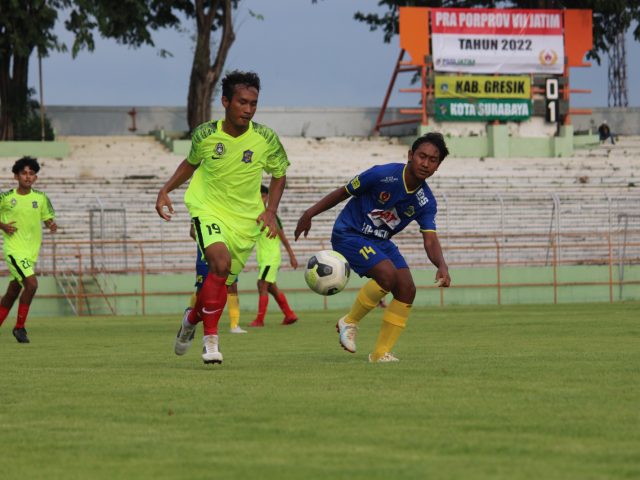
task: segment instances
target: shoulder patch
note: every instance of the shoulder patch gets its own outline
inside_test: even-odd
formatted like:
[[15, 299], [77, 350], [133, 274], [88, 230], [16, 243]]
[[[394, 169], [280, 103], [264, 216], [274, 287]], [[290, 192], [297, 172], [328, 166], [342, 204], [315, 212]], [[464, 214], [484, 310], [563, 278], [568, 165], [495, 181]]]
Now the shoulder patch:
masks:
[[253, 127], [254, 131], [264, 138], [268, 142], [266, 143], [271, 143], [273, 139], [277, 137], [276, 133], [270, 128], [264, 125], [257, 123], [253, 122]]
[[193, 131], [192, 136], [192, 142], [199, 143], [207, 137], [211, 135], [217, 131], [217, 123], [216, 119], [211, 121], [207, 122], [200, 125]]
[[9, 190], [4, 192], [0, 192], [0, 200], [4, 198], [9, 196], [13, 191], [13, 189], [11, 189]]

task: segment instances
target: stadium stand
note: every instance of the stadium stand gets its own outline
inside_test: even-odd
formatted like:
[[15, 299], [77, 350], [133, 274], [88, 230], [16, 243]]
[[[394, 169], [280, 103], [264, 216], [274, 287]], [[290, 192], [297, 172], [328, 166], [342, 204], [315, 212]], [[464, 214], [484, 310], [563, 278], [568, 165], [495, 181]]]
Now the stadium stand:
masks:
[[[455, 246], [467, 243], [492, 245], [494, 237], [527, 236], [526, 240], [548, 247], [550, 239], [559, 230], [576, 234], [575, 241], [588, 242], [594, 234], [620, 231], [624, 215], [640, 211], [640, 184], [634, 164], [640, 153], [640, 137], [626, 137], [614, 146], [602, 146], [580, 151], [572, 158], [505, 159], [449, 157], [429, 182], [439, 202], [438, 230], [452, 262], [483, 262], [483, 250], [468, 252]], [[53, 241], [60, 243], [105, 239], [149, 242], [147, 248], [158, 253], [147, 258], [147, 264], [159, 269], [191, 268], [193, 253], [188, 235], [188, 214], [182, 202], [184, 187], [172, 195], [177, 214], [169, 224], [158, 217], [154, 208], [157, 191], [181, 160], [149, 136], [125, 137], [67, 137], [72, 152], [68, 159], [42, 159], [43, 167], [37, 187], [48, 193], [58, 213], [59, 232]], [[280, 212], [287, 234], [292, 237], [297, 219], [304, 209], [360, 171], [374, 164], [405, 160], [408, 147], [394, 138], [282, 138], [292, 163]], [[301, 258], [319, 248], [328, 248], [332, 222], [337, 212], [336, 208], [314, 219], [312, 238], [292, 245]], [[428, 264], [415, 229], [410, 228], [396, 239], [407, 249], [410, 263], [420, 266]], [[513, 260], [534, 261], [541, 251], [510, 249], [505, 255]], [[10, 185], [12, 180], [5, 178], [2, 185]], [[107, 222], [110, 234], [103, 233]]]

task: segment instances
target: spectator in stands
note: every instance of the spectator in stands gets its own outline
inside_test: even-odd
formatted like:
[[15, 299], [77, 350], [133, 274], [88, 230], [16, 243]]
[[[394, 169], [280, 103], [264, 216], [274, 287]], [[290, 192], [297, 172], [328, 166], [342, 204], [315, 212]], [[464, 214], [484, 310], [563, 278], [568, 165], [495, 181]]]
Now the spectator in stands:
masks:
[[[289, 161], [276, 133], [268, 127], [251, 122], [257, 108], [260, 86], [259, 76], [252, 72], [232, 71], [222, 79], [222, 104], [225, 110], [224, 119], [205, 123], [194, 129], [190, 153], [159, 191], [156, 202], [156, 212], [167, 222], [174, 212], [169, 193], [183, 184], [193, 176], [186, 191], [184, 198], [194, 226], [198, 242], [208, 264], [209, 272], [197, 296], [195, 308], [184, 315], [175, 343], [175, 354], [184, 355], [191, 344], [197, 323], [202, 321], [204, 325], [203, 350], [202, 358], [205, 363], [222, 363], [223, 357], [219, 350], [218, 323], [227, 301], [227, 285], [231, 285], [244, 266], [261, 231], [265, 229], [270, 237], [278, 235], [276, 212], [284, 189]], [[264, 171], [271, 175], [270, 193], [267, 210], [262, 202], [259, 191]]]
[[349, 352], [356, 353], [356, 336], [360, 320], [376, 306], [390, 291], [394, 297], [384, 311], [382, 326], [374, 350], [369, 356], [369, 362], [395, 362], [399, 359], [391, 352], [406, 324], [417, 291], [408, 265], [391, 238], [414, 220], [419, 224], [427, 256], [437, 268], [436, 282], [439, 286], [449, 287], [451, 280], [436, 232], [435, 218], [437, 210], [436, 200], [425, 180], [434, 174], [449, 153], [442, 134], [431, 132], [416, 139], [408, 153], [408, 164], [394, 163], [375, 166], [354, 177], [347, 185], [337, 188], [303, 213], [298, 222], [295, 232], [296, 241], [303, 232], [306, 237], [312, 225], [312, 218], [352, 197], [335, 221], [331, 239], [333, 249], [344, 255], [355, 272], [370, 279], [360, 290], [348, 314], [340, 318], [336, 326], [341, 346]]
[[611, 131], [609, 126], [608, 125], [606, 120], [604, 120], [602, 124], [598, 127], [599, 138], [600, 138], [601, 143], [604, 143], [608, 138], [610, 139], [612, 144], [615, 144], [614, 134]]
[[30, 306], [37, 290], [38, 284], [34, 269], [38, 258], [42, 239], [42, 221], [53, 234], [57, 231], [54, 209], [46, 194], [33, 188], [40, 168], [37, 159], [26, 156], [16, 161], [12, 168], [13, 175], [19, 186], [0, 194], [0, 229], [3, 233], [3, 252], [12, 278], [9, 282], [7, 291], [0, 301], [0, 326], [3, 322], [19, 296], [19, 301], [16, 324], [12, 332], [18, 343], [30, 343], [25, 326]]
[[[281, 243], [283, 244], [289, 256], [291, 266], [295, 269], [298, 265], [296, 257], [282, 228], [281, 220], [276, 216], [278, 224], [278, 235], [274, 238], [270, 238], [263, 232], [256, 244], [256, 253], [259, 270], [257, 285], [259, 296], [258, 312], [255, 320], [248, 325], [252, 327], [263, 327], [269, 299], [269, 293], [273, 296], [284, 315], [282, 325], [289, 325], [294, 323], [299, 319], [290, 307], [284, 292], [280, 291], [276, 283], [281, 261]], [[262, 184], [261, 191], [263, 203], [267, 207], [269, 189]]]

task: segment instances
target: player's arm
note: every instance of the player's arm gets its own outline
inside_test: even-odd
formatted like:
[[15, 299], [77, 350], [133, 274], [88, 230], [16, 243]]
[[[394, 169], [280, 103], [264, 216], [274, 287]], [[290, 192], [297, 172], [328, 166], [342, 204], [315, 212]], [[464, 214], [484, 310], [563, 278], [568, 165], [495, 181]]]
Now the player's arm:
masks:
[[343, 185], [327, 195], [303, 213], [298, 221], [294, 234], [294, 238], [296, 242], [302, 232], [303, 233], [306, 238], [312, 224], [311, 219], [321, 213], [334, 207], [345, 200], [350, 197], [350, 194]]
[[298, 262], [294, 252], [291, 247], [289, 242], [282, 228], [279, 228], [278, 235], [281, 241], [288, 253], [290, 260], [291, 265], [295, 270], [298, 266]]
[[44, 197], [44, 202], [41, 202], [41, 218], [45, 226], [49, 229], [51, 233], [57, 232], [57, 225], [55, 221], [55, 210], [48, 196], [43, 193]]
[[262, 212], [256, 220], [258, 224], [262, 222], [261, 232], [267, 228], [267, 234], [268, 238], [274, 238], [277, 236], [278, 228], [278, 222], [276, 216], [278, 206], [283, 193], [286, 182], [286, 175], [277, 178], [272, 175], [269, 188], [269, 197], [267, 203], [267, 207], [264, 212]]
[[[197, 166], [190, 163], [185, 159], [180, 163], [171, 177], [163, 186], [158, 193], [155, 208], [160, 217], [167, 221], [169, 221], [174, 213], [173, 206], [169, 196], [169, 193], [185, 183], [193, 174], [197, 168]], [[167, 207], [169, 214], [164, 211], [164, 207]]]
[[10, 236], [14, 234], [17, 230], [17, 228], [15, 225], [15, 221], [11, 221], [13, 222], [5, 223], [0, 223], [0, 230], [4, 231], [6, 233]]
[[437, 234], [434, 230], [422, 231], [424, 247], [428, 257], [437, 269], [436, 276], [436, 282], [442, 287], [450, 287], [451, 280], [448, 269]]
[[55, 221], [55, 219], [51, 218], [49, 219], [44, 221], [45, 226], [49, 229], [51, 233], [56, 233], [57, 231], [57, 225]]

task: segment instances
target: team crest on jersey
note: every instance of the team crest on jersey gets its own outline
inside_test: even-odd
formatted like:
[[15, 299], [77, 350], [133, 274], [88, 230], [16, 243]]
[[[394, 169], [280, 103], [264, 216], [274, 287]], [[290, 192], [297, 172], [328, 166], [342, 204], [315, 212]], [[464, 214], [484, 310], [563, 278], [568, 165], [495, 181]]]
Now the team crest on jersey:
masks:
[[253, 152], [251, 150], [247, 150], [243, 152], [242, 162], [247, 163], [251, 163], [252, 159]]
[[16, 206], [17, 202], [18, 201], [14, 198], [12, 198], [10, 204], [11, 202], [11, 206], [14, 207]]
[[415, 213], [415, 209], [413, 205], [410, 205], [403, 213], [404, 215], [408, 217], [412, 217]]
[[391, 197], [391, 193], [387, 192], [384, 191], [379, 194], [378, 202], [383, 204], [387, 202]]
[[223, 155], [225, 151], [225, 148], [223, 143], [220, 142], [216, 144], [215, 148], [215, 152], [218, 156], [219, 157]]
[[37, 201], [33, 201], [32, 203], [32, 207], [35, 209], [39, 208], [38, 207], [38, 203]]

